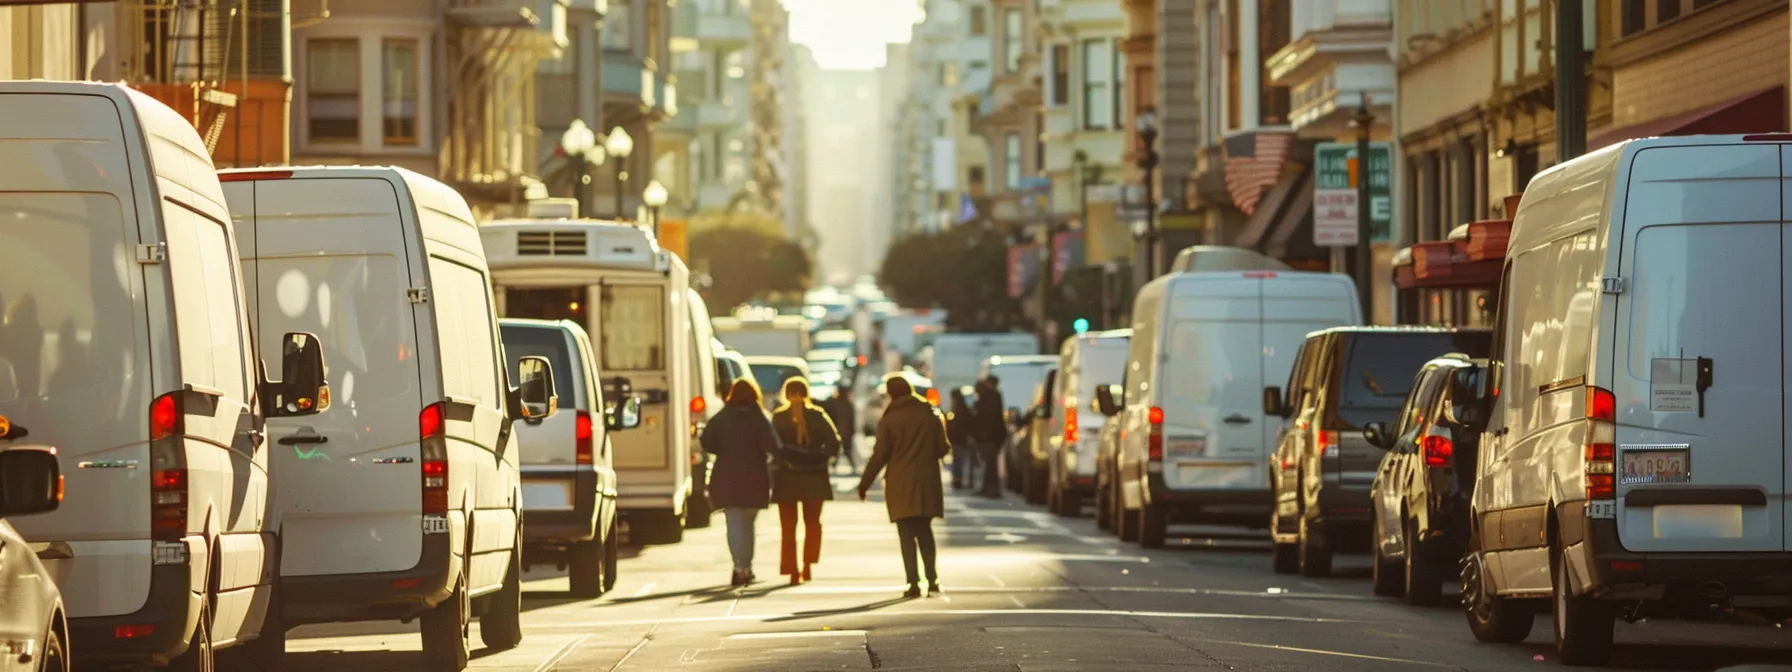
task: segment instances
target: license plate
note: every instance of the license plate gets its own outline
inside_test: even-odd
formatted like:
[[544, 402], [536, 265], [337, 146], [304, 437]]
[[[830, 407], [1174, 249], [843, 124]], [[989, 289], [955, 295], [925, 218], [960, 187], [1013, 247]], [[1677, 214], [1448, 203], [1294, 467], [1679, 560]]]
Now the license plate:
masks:
[[1619, 482], [1624, 485], [1690, 483], [1689, 450], [1684, 447], [1627, 447], [1621, 454]]
[[537, 482], [524, 481], [523, 486], [523, 503], [525, 509], [542, 510], [565, 510], [573, 508], [571, 488], [567, 483], [553, 481]]

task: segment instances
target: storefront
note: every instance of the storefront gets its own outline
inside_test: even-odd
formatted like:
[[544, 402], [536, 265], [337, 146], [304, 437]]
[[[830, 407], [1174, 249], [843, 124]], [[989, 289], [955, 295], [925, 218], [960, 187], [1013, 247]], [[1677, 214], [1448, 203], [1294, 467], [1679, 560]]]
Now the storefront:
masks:
[[1395, 253], [1393, 278], [1397, 291], [1398, 310], [1397, 322], [1401, 324], [1464, 327], [1492, 327], [1498, 302], [1500, 278], [1511, 224], [1510, 220], [1482, 220], [1456, 227], [1446, 240], [1418, 243]]

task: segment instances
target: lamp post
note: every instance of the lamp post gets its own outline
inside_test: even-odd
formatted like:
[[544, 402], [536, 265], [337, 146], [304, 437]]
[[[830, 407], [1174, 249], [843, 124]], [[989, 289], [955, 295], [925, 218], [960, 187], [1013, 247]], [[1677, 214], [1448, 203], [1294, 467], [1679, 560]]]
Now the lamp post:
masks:
[[669, 198], [668, 190], [658, 180], [653, 180], [645, 188], [643, 192], [643, 203], [648, 207], [652, 230], [656, 239], [658, 238], [660, 219], [659, 213], [661, 207], [665, 205]]
[[1372, 269], [1371, 234], [1372, 228], [1370, 146], [1374, 117], [1369, 107], [1369, 95], [1364, 93], [1355, 114], [1354, 122], [1356, 126], [1358, 166], [1357, 175], [1357, 243], [1355, 251], [1355, 279], [1358, 285], [1362, 314], [1365, 320], [1372, 320], [1373, 273]]
[[561, 149], [570, 162], [576, 163], [577, 171], [574, 181], [575, 198], [581, 214], [588, 212], [590, 177], [586, 169], [590, 163], [601, 164], [604, 160], [603, 148], [597, 145], [594, 132], [580, 119], [573, 119], [562, 136], [560, 142]]
[[613, 129], [604, 142], [604, 147], [608, 155], [616, 159], [615, 175], [616, 187], [614, 199], [616, 219], [621, 220], [625, 218], [624, 209], [624, 185], [627, 178], [626, 167], [627, 160], [634, 147], [634, 141], [624, 127], [618, 126]]
[[1145, 250], [1145, 276], [1147, 281], [1156, 277], [1156, 243], [1158, 235], [1156, 227], [1156, 209], [1154, 189], [1154, 172], [1159, 160], [1155, 144], [1158, 134], [1157, 122], [1153, 108], [1146, 108], [1139, 113], [1136, 122], [1136, 129], [1139, 136], [1141, 153], [1136, 164], [1143, 170], [1143, 182], [1146, 210], [1146, 222], [1144, 234]]

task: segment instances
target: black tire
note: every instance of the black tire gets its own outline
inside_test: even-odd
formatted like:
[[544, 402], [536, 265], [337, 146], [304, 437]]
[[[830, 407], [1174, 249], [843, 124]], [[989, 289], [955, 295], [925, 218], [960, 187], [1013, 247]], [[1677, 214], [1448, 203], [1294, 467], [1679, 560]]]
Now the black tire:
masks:
[[170, 672], [212, 672], [216, 669], [211, 637], [212, 619], [212, 610], [209, 598], [201, 600], [201, 609], [197, 623], [186, 651], [170, 661], [166, 669]]
[[1298, 550], [1300, 575], [1307, 577], [1328, 577], [1332, 575], [1333, 551], [1323, 536], [1309, 531], [1308, 518], [1303, 514], [1299, 523], [1298, 541], [1296, 545]]
[[1443, 575], [1437, 559], [1421, 545], [1416, 521], [1408, 520], [1404, 524], [1403, 542], [1405, 546], [1404, 579], [1403, 592], [1407, 603], [1414, 606], [1435, 606], [1440, 603]]
[[52, 628], [47, 633], [43, 645], [43, 651], [39, 668], [39, 672], [70, 672], [71, 665], [66, 646], [59, 632]]
[[468, 635], [471, 607], [464, 570], [461, 577], [457, 582], [450, 596], [434, 607], [423, 612], [420, 618], [420, 630], [425, 664], [423, 668], [432, 671], [457, 672], [466, 668], [470, 658]]
[[605, 539], [601, 538], [573, 544], [568, 550], [568, 567], [569, 593], [573, 598], [587, 599], [600, 597], [604, 591], [603, 584], [604, 565], [603, 560]]
[[1097, 487], [1093, 497], [1095, 521], [1098, 529], [1107, 530], [1112, 528], [1112, 498], [1108, 491], [1110, 485], [1107, 478], [1098, 478]]
[[603, 547], [603, 578], [602, 589], [606, 593], [614, 589], [618, 575], [618, 565], [620, 541], [617, 526], [613, 521], [606, 535]]
[[1378, 511], [1371, 514], [1375, 515], [1374, 532], [1371, 542], [1372, 570], [1372, 591], [1374, 595], [1385, 597], [1401, 597], [1404, 585], [1396, 580], [1401, 568], [1397, 565], [1385, 559], [1382, 553], [1382, 544], [1383, 532]]
[[1139, 540], [1141, 528], [1140, 523], [1141, 513], [1117, 507], [1116, 512], [1116, 532], [1119, 539], [1124, 542], [1135, 542]]
[[1486, 582], [1481, 565], [1475, 557], [1471, 556], [1465, 561], [1462, 573], [1462, 588], [1467, 622], [1476, 639], [1483, 642], [1512, 644], [1524, 641], [1530, 634], [1534, 621], [1535, 612], [1524, 603], [1498, 597], [1494, 592], [1495, 588]]
[[1558, 656], [1562, 663], [1573, 666], [1603, 666], [1609, 662], [1613, 647], [1616, 612], [1611, 605], [1591, 597], [1573, 595], [1568, 580], [1568, 562], [1564, 553], [1556, 552], [1555, 570], [1552, 574], [1555, 642]]
[[1072, 492], [1060, 490], [1055, 495], [1057, 507], [1053, 510], [1058, 516], [1066, 518], [1074, 518], [1080, 516], [1082, 507], [1081, 496]]
[[522, 642], [523, 636], [521, 620], [521, 572], [520, 549], [512, 548], [511, 559], [501, 589], [486, 599], [485, 609], [480, 619], [481, 640], [487, 647], [498, 650], [514, 649]]
[[1148, 503], [1140, 509], [1138, 540], [1141, 548], [1154, 549], [1164, 547], [1167, 528], [1167, 513], [1162, 506]]

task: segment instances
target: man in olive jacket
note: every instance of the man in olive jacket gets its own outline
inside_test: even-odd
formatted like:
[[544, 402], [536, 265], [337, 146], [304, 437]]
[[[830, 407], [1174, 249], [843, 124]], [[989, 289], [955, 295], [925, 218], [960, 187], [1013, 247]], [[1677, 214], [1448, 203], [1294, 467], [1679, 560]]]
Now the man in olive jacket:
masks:
[[891, 400], [878, 424], [873, 454], [868, 461], [858, 489], [860, 499], [864, 501], [869, 490], [886, 466], [889, 472], [885, 482], [885, 500], [890, 519], [897, 524], [908, 587], [905, 597], [920, 597], [916, 557], [918, 552], [929, 584], [928, 593], [940, 592], [935, 568], [936, 546], [931, 527], [932, 519], [944, 517], [942, 462], [951, 451], [943, 416], [932, 406], [915, 394], [908, 380], [898, 373], [885, 379], [886, 390]]

